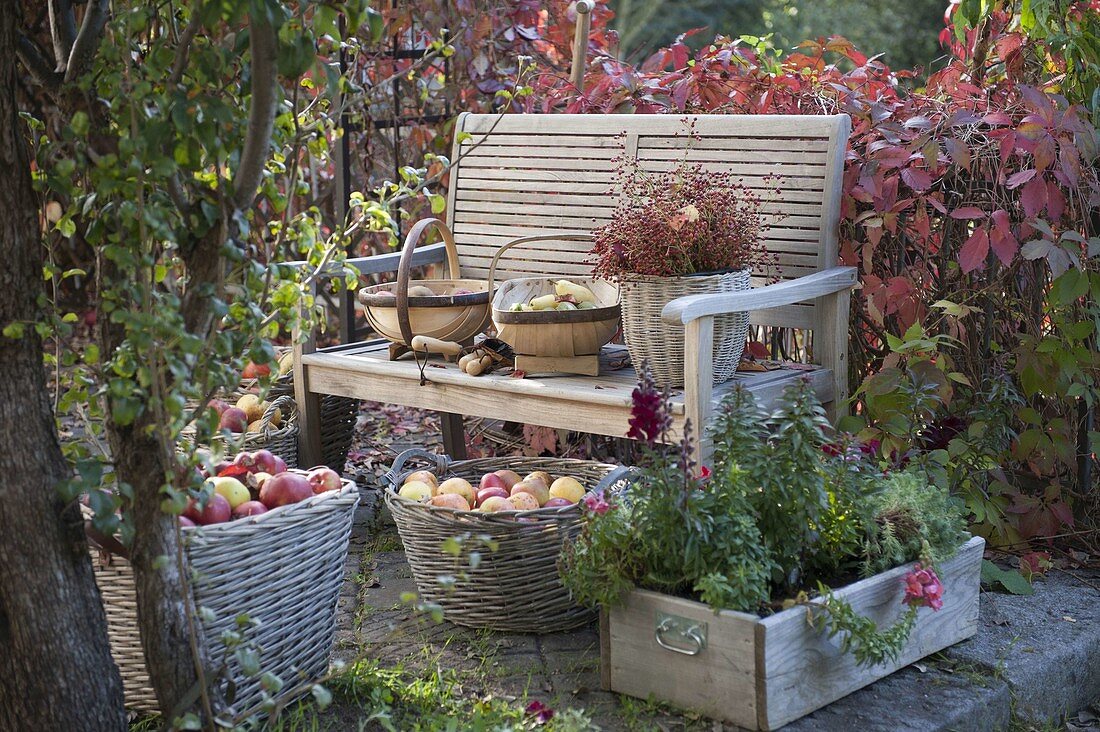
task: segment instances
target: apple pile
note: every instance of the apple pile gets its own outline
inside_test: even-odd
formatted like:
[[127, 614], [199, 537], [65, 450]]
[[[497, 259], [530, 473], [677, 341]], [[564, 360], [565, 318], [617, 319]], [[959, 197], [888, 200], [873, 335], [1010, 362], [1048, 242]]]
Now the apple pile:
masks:
[[510, 311], [517, 312], [540, 311], [546, 311], [550, 310], [561, 311], [584, 309], [595, 309], [599, 307], [594, 294], [589, 288], [566, 280], [558, 280], [555, 284], [553, 293], [534, 297], [527, 303], [515, 303], [510, 306]]
[[[219, 416], [219, 429], [226, 430], [232, 433], [257, 432], [261, 431], [262, 416], [271, 405], [270, 401], [261, 401], [258, 395], [250, 393], [246, 393], [238, 399], [235, 405], [216, 399], [210, 402], [209, 407], [215, 410]], [[283, 422], [282, 410], [277, 408], [274, 412], [269, 424], [273, 428], [279, 428]]]
[[319, 466], [304, 472], [288, 470], [284, 461], [269, 451], [261, 449], [253, 452], [241, 452], [230, 462], [219, 462], [209, 470], [199, 470], [214, 489], [204, 506], [194, 499], [190, 499], [187, 508], [179, 518], [180, 524], [186, 527], [223, 523], [235, 519], [262, 514], [272, 509], [302, 501], [311, 496], [329, 491], [339, 491], [342, 485], [340, 475], [326, 466]]
[[581, 501], [586, 492], [584, 485], [574, 477], [562, 476], [555, 479], [546, 471], [536, 471], [521, 479], [518, 473], [504, 469], [483, 475], [476, 490], [468, 480], [456, 476], [440, 482], [434, 474], [426, 470], [409, 473], [397, 494], [403, 498], [436, 506], [490, 513], [505, 511], [521, 511], [573, 505]]

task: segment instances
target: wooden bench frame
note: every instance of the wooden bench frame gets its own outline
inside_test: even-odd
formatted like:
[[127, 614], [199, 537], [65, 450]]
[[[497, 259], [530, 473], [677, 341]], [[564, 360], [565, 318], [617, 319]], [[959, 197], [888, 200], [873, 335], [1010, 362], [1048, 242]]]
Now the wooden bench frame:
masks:
[[[569, 169], [591, 165], [593, 181], [615, 168], [607, 153], [613, 135], [628, 154], [656, 167], [672, 165], [677, 149], [719, 169], [729, 165], [755, 180], [769, 170], [794, 171], [791, 199], [776, 204], [797, 211], [800, 225], [772, 233], [796, 272], [816, 271], [740, 293], [689, 296], [672, 301], [663, 309], [664, 320], [685, 325], [685, 387], [674, 399], [674, 437], [682, 432], [684, 421], [705, 426], [717, 400], [730, 385], [712, 386], [710, 363], [716, 314], [747, 311], [753, 324], [812, 329], [814, 360], [821, 370], [807, 374], [834, 419], [845, 411], [848, 397], [847, 367], [850, 290], [858, 280], [855, 268], [836, 266], [841, 180], [850, 122], [847, 116], [695, 116], [696, 136], [686, 141], [671, 130], [684, 121], [665, 116], [621, 115], [460, 115], [457, 122], [447, 221], [459, 242], [464, 277], [480, 277], [485, 255], [509, 237], [508, 220], [534, 225], [513, 215], [525, 210], [525, 180], [532, 189], [531, 221], [550, 221], [546, 234], [577, 230], [585, 216], [608, 215], [608, 195], [597, 196], [598, 184]], [[629, 411], [629, 390], [621, 374], [616, 382], [581, 382], [582, 377], [510, 379], [502, 376], [469, 377], [453, 368], [429, 370], [429, 384], [421, 386], [407, 362], [390, 362], [378, 357], [378, 341], [347, 344], [317, 351], [314, 334], [295, 334], [294, 380], [301, 424], [300, 463], [315, 464], [321, 455], [318, 417], [322, 393], [437, 410], [443, 414], [444, 446], [455, 458], [464, 455], [461, 414], [496, 417], [537, 425], [623, 436]], [[520, 262], [514, 275], [579, 273], [582, 260], [563, 246], [560, 259], [553, 250], [541, 253], [542, 261]], [[362, 275], [396, 272], [400, 252], [348, 260]], [[750, 387], [766, 407], [798, 371], [753, 381]], [[419, 265], [443, 262], [443, 245], [418, 247], [413, 263]], [[465, 182], [477, 184], [479, 175], [486, 203], [466, 202]], [[572, 176], [583, 180], [557, 193], [554, 181]], [[709, 456], [710, 444], [700, 439], [696, 450], [700, 460]], [[531, 229], [520, 226], [509, 238], [531, 235]], [[800, 145], [807, 158], [817, 162], [803, 164]], [[539, 140], [556, 147], [539, 148]], [[530, 151], [519, 143], [529, 139]]]

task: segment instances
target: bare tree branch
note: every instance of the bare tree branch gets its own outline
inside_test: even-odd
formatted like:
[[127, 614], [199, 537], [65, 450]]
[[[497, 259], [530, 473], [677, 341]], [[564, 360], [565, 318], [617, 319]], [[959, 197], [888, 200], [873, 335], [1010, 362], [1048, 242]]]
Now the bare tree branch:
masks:
[[252, 12], [250, 19], [251, 84], [251, 96], [249, 122], [238, 168], [233, 181], [233, 205], [240, 210], [247, 208], [251, 203], [259, 186], [270, 146], [270, 141], [278, 104], [277, 71], [276, 67], [277, 39], [274, 29], [269, 20], [260, 12]]
[[202, 25], [199, 12], [195, 11], [179, 40], [171, 71], [168, 80], [168, 86], [173, 86], [180, 81], [187, 63], [190, 45]]
[[55, 71], [44, 51], [35, 41], [24, 35], [20, 34], [17, 41], [17, 54], [20, 60], [37, 83], [50, 91], [56, 90], [62, 79], [62, 75]]
[[56, 71], [63, 73], [66, 67], [77, 36], [75, 16], [70, 0], [49, 0], [48, 7], [50, 26], [56, 64]]
[[91, 63], [99, 44], [110, 13], [110, 0], [89, 0], [79, 32], [73, 44], [65, 70], [64, 82], [69, 83], [75, 80]]

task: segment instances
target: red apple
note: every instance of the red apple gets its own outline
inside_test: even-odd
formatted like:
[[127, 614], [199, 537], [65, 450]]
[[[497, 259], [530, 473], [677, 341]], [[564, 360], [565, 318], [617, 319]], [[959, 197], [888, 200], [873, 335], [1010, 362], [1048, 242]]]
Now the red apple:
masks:
[[248, 420], [245, 411], [237, 407], [228, 407], [221, 415], [219, 423], [219, 429], [225, 429], [235, 433], [242, 433], [246, 431], [248, 426]]
[[266, 481], [261, 488], [259, 496], [262, 503], [270, 509], [299, 502], [313, 495], [313, 487], [304, 475], [288, 472], [284, 472], [276, 475]]
[[252, 516], [259, 515], [268, 511], [268, 507], [259, 501], [251, 500], [238, 505], [232, 514], [234, 518], [241, 518], [247, 516]]
[[323, 466], [319, 466], [310, 470], [306, 477], [311, 485], [314, 494], [318, 494], [329, 491], [338, 491], [342, 487], [340, 475], [330, 468]]
[[282, 471], [277, 470], [276, 460], [276, 456], [268, 450], [264, 449], [260, 449], [253, 452], [242, 452], [238, 454], [234, 460], [234, 464], [241, 465], [245, 467], [250, 473], [265, 473], [274, 474], [278, 472], [285, 472], [285, 465]]
[[504, 479], [499, 475], [495, 473], [487, 473], [480, 479], [479, 489], [483, 489], [493, 487], [499, 487], [508, 491], [509, 487]]
[[434, 506], [445, 507], [466, 511], [471, 508], [466, 499], [461, 494], [448, 493], [436, 495], [429, 500], [429, 504]]
[[495, 475], [499, 476], [504, 481], [505, 487], [509, 490], [517, 483], [521, 481], [521, 477], [514, 471], [504, 469], [506, 470], [501, 470], [495, 471]]
[[543, 506], [544, 508], [557, 507], [571, 506], [575, 504], [567, 499], [559, 497], [553, 497], [548, 499]]
[[181, 515], [178, 518], [181, 527], [185, 528], [194, 527], [196, 526], [195, 522], [191, 519], [185, 516]]
[[181, 515], [182, 518], [185, 518], [195, 524], [200, 523], [201, 514], [202, 514], [198, 501], [192, 498], [189, 498], [187, 507]]
[[277, 455], [274, 455], [275, 463], [273, 470], [269, 471], [272, 475], [276, 475], [287, 471], [287, 466], [285, 462], [282, 458]]
[[231, 406], [231, 405], [222, 400], [218, 399], [214, 399], [209, 402], [209, 407], [214, 409], [218, 413], [219, 417], [225, 410]]
[[197, 523], [201, 525], [208, 525], [226, 522], [230, 519], [232, 511], [229, 501], [222, 495], [216, 493], [211, 496], [201, 514]]
[[256, 364], [250, 361], [244, 368], [242, 372], [242, 377], [246, 379], [253, 379], [270, 375], [271, 370], [269, 365], [263, 364]]
[[500, 487], [494, 486], [479, 490], [476, 495], [476, 505], [480, 506], [489, 498], [495, 496], [502, 498], [506, 498], [509, 497], [508, 491]]

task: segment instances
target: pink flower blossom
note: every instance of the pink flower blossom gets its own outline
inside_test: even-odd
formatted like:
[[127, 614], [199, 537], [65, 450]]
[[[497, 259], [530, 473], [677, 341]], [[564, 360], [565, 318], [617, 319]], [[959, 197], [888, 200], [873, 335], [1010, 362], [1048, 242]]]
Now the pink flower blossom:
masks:
[[905, 589], [904, 603], [913, 606], [928, 606], [934, 611], [939, 610], [943, 605], [942, 595], [944, 587], [932, 567], [925, 568], [918, 562], [911, 571], [904, 577]]
[[528, 716], [534, 717], [540, 723], [546, 723], [554, 717], [554, 710], [538, 700], [534, 700], [526, 707], [525, 712]]
[[597, 515], [604, 515], [610, 510], [611, 506], [604, 498], [602, 494], [589, 493], [584, 497], [583, 501], [587, 509]]

